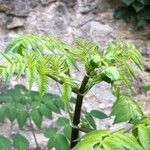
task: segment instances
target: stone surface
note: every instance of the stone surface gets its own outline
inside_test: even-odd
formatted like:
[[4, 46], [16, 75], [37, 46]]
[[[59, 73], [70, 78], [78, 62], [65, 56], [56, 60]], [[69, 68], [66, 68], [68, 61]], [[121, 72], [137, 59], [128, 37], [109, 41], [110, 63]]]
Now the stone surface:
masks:
[[150, 39], [148, 40], [147, 41], [147, 48], [145, 48], [143, 53], [147, 54], [146, 55], [150, 56]]
[[101, 0], [79, 0], [79, 10], [82, 14], [86, 14], [90, 12], [91, 14], [91, 12], [94, 13], [98, 12], [100, 5]]
[[[47, 34], [51, 34], [57, 36], [61, 38], [70, 37], [68, 31], [69, 23], [70, 19], [70, 15], [68, 10], [65, 4], [63, 3], [57, 3], [57, 5], [53, 4], [49, 7], [47, 7], [46, 6], [45, 11], [40, 10], [42, 11], [37, 10], [31, 13], [30, 14], [26, 22], [26, 24], [30, 24], [30, 26], [25, 26], [26, 31], [30, 33], [38, 33], [43, 34], [43, 33]], [[56, 18], [58, 19], [53, 19]]]
[[58, 0], [40, 0], [42, 4], [43, 6], [44, 4], [44, 6], [57, 1]]
[[143, 64], [142, 62], [144, 69], [144, 71], [148, 73], [150, 73], [150, 62], [149, 57], [144, 57], [143, 60]]
[[77, 4], [77, 0], [62, 0], [62, 2], [63, 2], [69, 7], [73, 7]]
[[32, 8], [36, 7], [39, 3], [39, 0], [31, 0], [28, 2], [29, 4]]
[[24, 19], [17, 18], [13, 18], [12, 21], [7, 24], [7, 29], [14, 29], [19, 28], [24, 26]]
[[96, 40], [100, 42], [100, 44], [104, 42], [108, 37], [108, 36], [110, 37], [113, 30], [109, 25], [103, 24], [97, 21], [91, 21], [82, 26], [81, 30], [82, 30], [88, 38], [88, 36], [90, 37], [94, 40]]
[[8, 4], [10, 8], [7, 12], [7, 14], [15, 16], [24, 17], [28, 16], [28, 14], [30, 10], [30, 6], [28, 4], [28, 0], [20, 0], [22, 1], [18, 0], [12, 0], [14, 1], [10, 0], [6, 0], [10, 3]]
[[10, 9], [9, 8], [7, 5], [3, 4], [0, 3], [0, 12], [5, 12]]

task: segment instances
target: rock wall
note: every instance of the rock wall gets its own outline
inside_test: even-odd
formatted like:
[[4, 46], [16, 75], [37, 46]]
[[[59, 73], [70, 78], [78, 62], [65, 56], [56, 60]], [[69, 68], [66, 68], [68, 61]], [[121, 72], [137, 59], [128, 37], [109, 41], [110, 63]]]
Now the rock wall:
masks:
[[108, 40], [127, 39], [132, 41], [139, 47], [143, 54], [150, 55], [150, 49], [149, 51], [150, 43], [150, 30], [148, 26], [145, 30], [138, 31], [134, 28], [133, 28], [132, 24], [126, 23], [122, 20], [117, 21], [113, 19], [113, 14], [114, 10], [119, 4], [119, 0], [113, 0], [113, 2], [110, 0], [0, 0], [0, 20], [1, 18], [0, 27], [0, 34], [1, 46], [2, 50], [4, 45], [5, 47], [5, 42], [9, 41], [13, 37], [19, 34], [28, 33], [51, 34], [69, 42], [73, 42], [73, 39], [77, 36], [93, 39], [98, 42], [103, 46]]

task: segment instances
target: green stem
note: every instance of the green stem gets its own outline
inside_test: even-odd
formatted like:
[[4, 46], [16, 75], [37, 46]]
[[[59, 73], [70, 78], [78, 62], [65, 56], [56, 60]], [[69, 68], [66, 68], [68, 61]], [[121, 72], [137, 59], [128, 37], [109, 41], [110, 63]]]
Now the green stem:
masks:
[[[78, 125], [80, 122], [81, 112], [82, 104], [84, 96], [86, 86], [89, 80], [89, 77], [87, 76], [85, 76], [81, 84], [81, 86], [79, 90], [79, 94], [77, 94], [76, 104], [74, 114], [73, 120], [73, 124], [74, 126], [78, 126]], [[77, 140], [79, 136], [79, 129], [75, 128], [72, 128], [71, 139], [71, 144], [70, 148], [73, 148], [77, 143], [76, 139]]]
[[27, 102], [27, 99], [25, 100], [26, 104], [26, 110], [29, 116], [28, 116], [31, 129], [32, 134], [35, 142], [36, 146], [35, 150], [41, 150], [40, 146], [39, 145], [36, 137], [34, 128], [30, 114], [29, 115], [30, 110], [29, 106]]
[[74, 128], [82, 132], [88, 133], [92, 131], [94, 131], [94, 129], [88, 128], [84, 128], [72, 125], [72, 128]]
[[[56, 77], [55, 77], [51, 75], [47, 74], [48, 77], [54, 80], [58, 83], [62, 85], [62, 84], [65, 82], [61, 80]], [[73, 88], [72, 86], [72, 91], [77, 94], [78, 94], [79, 88], [78, 84], [76, 83], [75, 82]]]

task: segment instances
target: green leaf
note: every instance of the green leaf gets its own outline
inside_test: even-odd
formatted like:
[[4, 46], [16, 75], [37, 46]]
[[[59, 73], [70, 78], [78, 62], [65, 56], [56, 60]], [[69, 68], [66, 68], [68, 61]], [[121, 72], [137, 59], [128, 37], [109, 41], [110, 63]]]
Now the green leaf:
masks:
[[29, 142], [26, 138], [26, 137], [20, 134], [16, 134], [14, 139], [13, 144], [16, 150], [27, 150], [29, 147]]
[[125, 4], [129, 6], [131, 4], [136, 0], [122, 0]]
[[140, 142], [144, 148], [146, 150], [150, 150], [150, 126], [147, 126], [147, 127], [143, 125], [140, 125], [138, 128], [138, 135]]
[[57, 133], [57, 132], [56, 128], [47, 128], [46, 130], [45, 128], [44, 135], [45, 137], [50, 138], [54, 137]]
[[112, 112], [111, 115], [115, 115], [115, 119], [114, 123], [118, 123], [126, 121], [133, 121], [133, 122], [141, 119], [143, 115], [143, 113], [140, 107], [136, 101], [132, 99], [128, 96], [124, 95], [121, 95], [116, 101], [113, 106], [112, 108]]
[[69, 125], [70, 124], [68, 119], [64, 117], [61, 117], [57, 119], [56, 124], [61, 127], [62, 125], [64, 127]]
[[12, 62], [11, 58], [7, 55], [3, 53], [0, 52], [3, 57], [11, 64], [12, 64]]
[[144, 86], [144, 92], [146, 92], [150, 91], [150, 85], [146, 85], [148, 86]]
[[136, 11], [137, 12], [142, 11], [140, 10], [144, 9], [144, 5], [142, 3], [138, 2], [134, 2], [132, 5]]
[[111, 137], [107, 137], [103, 140], [102, 144], [104, 148], [104, 150], [126, 150], [121, 143], [122, 142], [117, 142], [114, 140], [115, 138], [114, 139], [110, 136]]
[[61, 98], [57, 99], [56, 100], [55, 98], [54, 103], [56, 106], [57, 107], [63, 110], [65, 109], [64, 106], [64, 104]]
[[49, 101], [44, 103], [50, 108], [50, 110], [56, 113], [60, 113], [60, 110], [58, 106], [56, 105], [55, 104], [53, 101]]
[[66, 109], [67, 109], [71, 98], [72, 92], [72, 90], [69, 84], [68, 83], [64, 83], [62, 87], [62, 96], [64, 103]]
[[145, 19], [142, 17], [143, 18], [139, 18], [137, 24], [138, 27], [143, 27], [147, 24]]
[[56, 124], [56, 125], [64, 128], [63, 131], [64, 134], [67, 138], [68, 139], [70, 140], [71, 136], [71, 127], [70, 123], [68, 119], [64, 117], [61, 117], [57, 119]]
[[[48, 86], [48, 81], [49, 81], [49, 79], [47, 75], [44, 75], [47, 73], [44, 74], [44, 73], [41, 73], [39, 77], [38, 89], [39, 89], [40, 94], [43, 96], [45, 93], [46, 91]], [[45, 69], [44, 67], [43, 68]], [[40, 67], [41, 68], [41, 67]], [[42, 69], [41, 70], [42, 70]]]
[[38, 128], [41, 128], [42, 118], [42, 117], [38, 110], [34, 110], [31, 112], [31, 116], [33, 121]]
[[10, 95], [11, 94], [6, 91], [5, 92], [3, 91], [0, 95], [0, 102], [2, 103], [6, 103], [11, 101], [12, 99]]
[[13, 122], [15, 120], [16, 116], [16, 112], [15, 108], [11, 106], [7, 106], [6, 111], [6, 115], [11, 122]]
[[144, 0], [137, 0], [137, 1], [142, 3], [143, 4], [144, 4]]
[[146, 126], [150, 125], [150, 115], [145, 115], [135, 124], [134, 129], [136, 128], [141, 124], [146, 125]]
[[114, 15], [114, 16], [116, 19], [120, 19], [125, 17], [126, 13], [126, 11], [127, 11], [125, 7], [119, 7], [115, 10]]
[[50, 109], [51, 108], [49, 108], [44, 104], [40, 104], [39, 110], [41, 114], [48, 118], [49, 119], [53, 118], [52, 117], [52, 113]]
[[110, 78], [112, 80], [110, 81], [115, 81], [119, 79], [120, 76], [118, 71], [116, 67], [107, 67], [105, 71], [106, 76]]
[[70, 150], [69, 144], [65, 136], [61, 134], [57, 134], [53, 136], [48, 142], [48, 150], [52, 150], [50, 149], [55, 148], [57, 150]]
[[96, 110], [92, 110], [90, 113], [90, 115], [94, 117], [100, 119], [104, 119], [109, 117], [104, 113], [102, 111]]
[[11, 145], [11, 141], [7, 138], [3, 136], [0, 135], [0, 150], [9, 150]]
[[150, 1], [148, 0], [143, 0], [145, 5], [150, 5]]
[[86, 113], [85, 116], [86, 121], [90, 124], [90, 126], [94, 128], [95, 129], [96, 129], [96, 125], [94, 120], [92, 116], [88, 113]]
[[28, 115], [26, 111], [22, 110], [20, 111], [18, 111], [16, 117], [18, 123], [20, 128], [23, 128], [27, 121]]
[[94, 145], [95, 145], [101, 142], [103, 137], [109, 136], [110, 135], [110, 131], [108, 130], [95, 130], [97, 131], [93, 131], [89, 133], [88, 133], [84, 136], [81, 138], [80, 142], [76, 145], [75, 150], [93, 150]]
[[71, 137], [71, 126], [69, 125], [67, 126], [65, 126], [63, 130], [63, 132], [66, 138], [70, 141]]
[[124, 130], [115, 131], [114, 133], [111, 133], [110, 130], [97, 130], [92, 132], [91, 132], [82, 137], [78, 143], [73, 150], [96, 150], [127, 150], [125, 149], [132, 150], [144, 150], [143, 148], [137, 140], [136, 137], [133, 136], [132, 133], [124, 133]]
[[121, 143], [121, 145], [127, 149], [132, 150], [144, 150], [141, 145], [137, 142], [136, 138], [131, 134], [128, 133], [124, 134], [123, 134], [119, 132], [118, 132], [114, 134], [113, 133], [113, 137], [116, 142]]
[[0, 122], [3, 122], [6, 116], [5, 111], [6, 113], [6, 110], [4, 106], [3, 105], [0, 109]]

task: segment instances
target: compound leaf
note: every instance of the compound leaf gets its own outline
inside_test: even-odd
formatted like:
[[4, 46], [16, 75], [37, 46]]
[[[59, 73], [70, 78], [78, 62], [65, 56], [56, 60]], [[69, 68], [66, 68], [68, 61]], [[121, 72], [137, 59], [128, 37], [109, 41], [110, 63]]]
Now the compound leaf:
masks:
[[11, 141], [9, 139], [5, 137], [0, 135], [0, 149], [3, 150], [8, 150], [9, 149], [11, 145]]
[[61, 117], [57, 119], [56, 124], [59, 126], [63, 126], [64, 127], [69, 125], [69, 120], [67, 118]]
[[62, 97], [64, 102], [65, 108], [67, 108], [71, 98], [72, 90], [69, 84], [68, 83], [64, 83], [62, 87]]
[[50, 138], [54, 137], [57, 133], [57, 130], [54, 128], [47, 128], [46, 130], [45, 128], [44, 135], [45, 137]]
[[91, 114], [87, 113], [85, 115], [85, 119], [90, 125], [92, 127], [95, 129], [96, 129], [96, 125], [94, 120]]
[[10, 106], [9, 105], [6, 109], [6, 115], [8, 119], [12, 122], [15, 120], [16, 116], [16, 111], [14, 107]]
[[135, 0], [121, 0], [127, 5], [128, 5], [132, 4]]
[[48, 108], [45, 104], [41, 104], [39, 108], [40, 113], [46, 117], [50, 119], [52, 118], [52, 113], [50, 109], [51, 108]]
[[27, 112], [23, 110], [19, 111], [18, 111], [16, 115], [16, 118], [20, 128], [23, 128], [26, 123], [28, 116]]
[[29, 147], [29, 142], [26, 138], [26, 137], [20, 134], [16, 134], [14, 139], [13, 144], [16, 150], [27, 150]]
[[34, 110], [31, 112], [31, 116], [33, 121], [38, 128], [42, 127], [41, 126], [42, 121], [42, 117], [39, 111], [38, 110]]
[[108, 67], [107, 69], [106, 67], [105, 73], [107, 77], [111, 79], [111, 81], [115, 81], [119, 79], [119, 73], [116, 67]]
[[114, 104], [112, 108], [112, 113], [110, 114], [115, 115], [115, 119], [114, 123], [118, 123], [126, 121], [136, 121], [142, 118], [143, 114], [143, 113], [140, 107], [137, 102], [128, 96], [124, 95], [121, 95]]
[[61, 134], [56, 134], [51, 138], [50, 139], [48, 142], [48, 150], [52, 150], [50, 149], [55, 148], [57, 150], [70, 150], [69, 144], [65, 136]]
[[149, 150], [150, 148], [150, 126], [147, 126], [147, 127], [143, 125], [140, 125], [138, 128], [138, 135], [140, 142], [144, 148], [145, 150]]
[[104, 119], [109, 117], [104, 113], [102, 111], [96, 110], [92, 110], [90, 113], [90, 115], [94, 117], [100, 119]]

